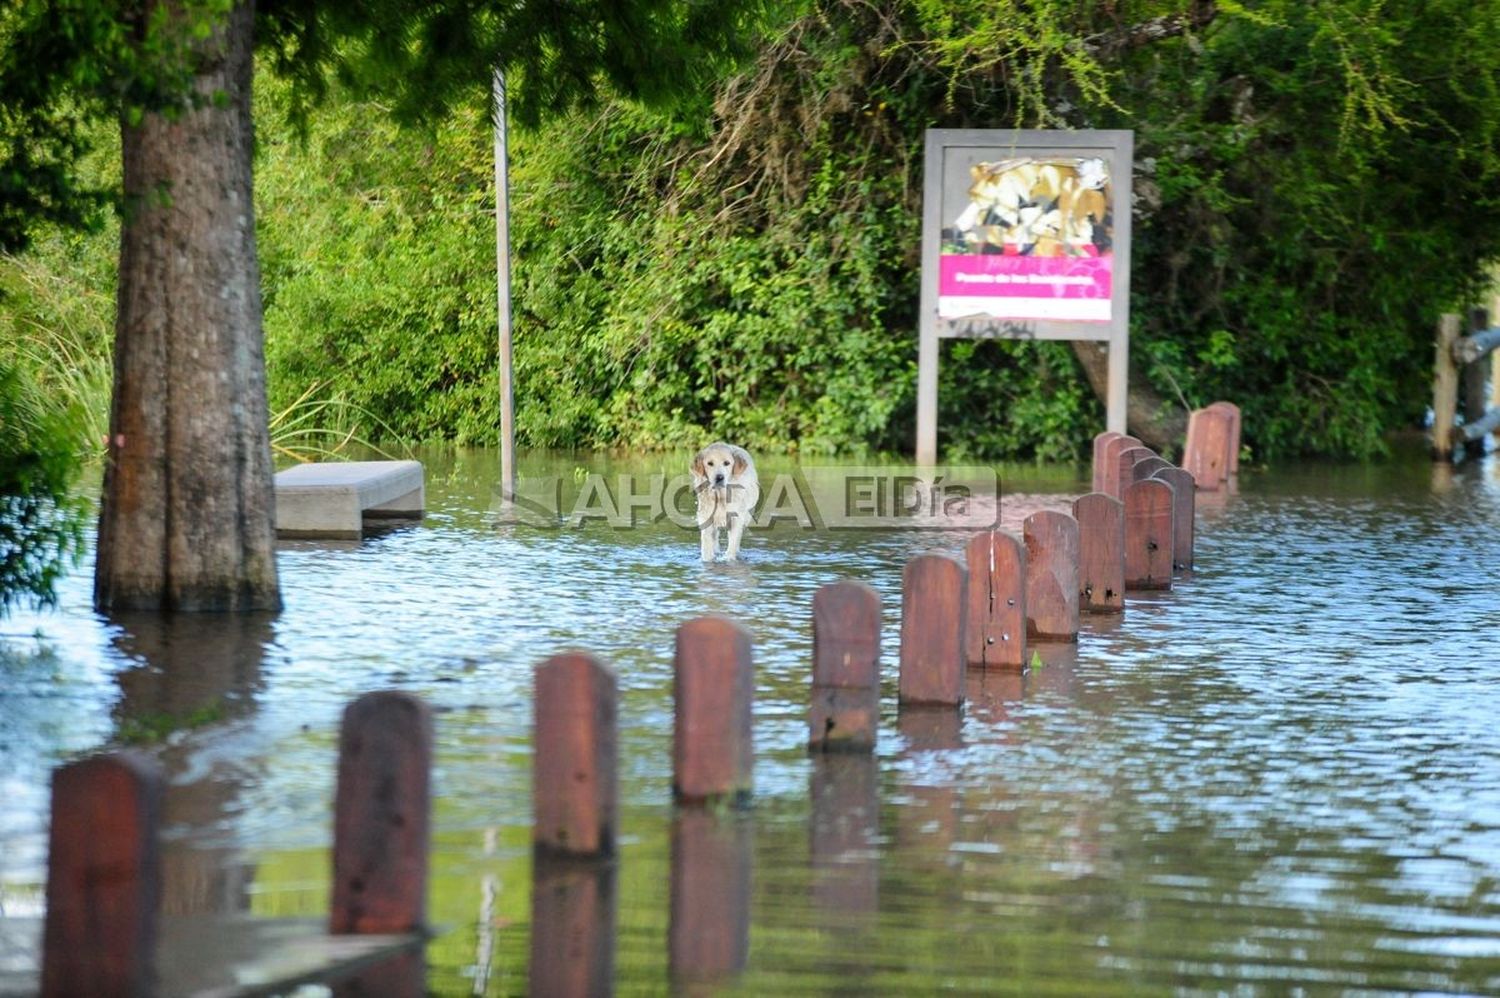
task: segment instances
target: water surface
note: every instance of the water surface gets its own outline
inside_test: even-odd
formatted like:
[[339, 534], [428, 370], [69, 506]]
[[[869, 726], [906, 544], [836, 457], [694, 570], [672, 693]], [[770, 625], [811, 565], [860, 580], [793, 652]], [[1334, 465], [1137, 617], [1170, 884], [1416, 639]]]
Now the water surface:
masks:
[[[525, 994], [529, 975], [579, 959], [577, 936], [532, 939], [533, 920], [557, 913], [534, 903], [529, 837], [531, 666], [561, 647], [589, 648], [616, 667], [621, 691], [622, 848], [602, 916], [614, 935], [589, 952], [609, 961], [617, 993], [849, 994], [955, 992], [1036, 994], [1500, 992], [1500, 464], [1436, 470], [1419, 457], [1374, 467], [1304, 466], [1243, 475], [1238, 495], [1201, 499], [1196, 572], [1168, 593], [1131, 597], [1124, 619], [1087, 620], [1077, 646], [1042, 646], [1043, 665], [1022, 674], [972, 675], [962, 715], [897, 713], [894, 698], [901, 565], [913, 552], [960, 549], [962, 532], [777, 530], [749, 535], [744, 565], [700, 565], [695, 535], [665, 523], [639, 529], [494, 527], [489, 513], [497, 463], [493, 452], [427, 452], [428, 518], [357, 543], [285, 542], [280, 561], [286, 609], [274, 617], [100, 619], [88, 609], [88, 566], [67, 580], [56, 612], [15, 614], [0, 624], [0, 915], [37, 915], [44, 876], [48, 771], [59, 762], [130, 737], [154, 742], [170, 773], [165, 905], [171, 911], [247, 910], [267, 916], [326, 912], [334, 744], [341, 706], [371, 688], [418, 692], [439, 710], [431, 917], [450, 929], [428, 949], [434, 994]], [[674, 626], [706, 611], [741, 619], [756, 639], [756, 796], [749, 812], [700, 819], [675, 813], [670, 801], [671, 655]], [[812, 592], [847, 576], [870, 582], [885, 600], [885, 708], [878, 752], [870, 759], [812, 759], [804, 750]], [[574, 469], [679, 472], [660, 459], [537, 456], [521, 471], [571, 475]], [[1005, 491], [1065, 494], [1084, 490], [1077, 471], [1004, 472]], [[689, 927], [723, 932], [728, 944], [694, 952]]]

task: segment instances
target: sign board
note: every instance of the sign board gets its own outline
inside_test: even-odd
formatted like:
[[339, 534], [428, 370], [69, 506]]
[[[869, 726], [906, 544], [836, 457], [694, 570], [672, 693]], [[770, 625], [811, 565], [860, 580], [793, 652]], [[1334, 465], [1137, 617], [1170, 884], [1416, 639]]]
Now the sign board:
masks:
[[1132, 131], [929, 130], [926, 134], [919, 345], [917, 464], [935, 465], [938, 345], [941, 338], [984, 337], [1106, 341], [1109, 345], [1107, 429], [1125, 433], [1130, 260], [1130, 191], [1133, 160]]

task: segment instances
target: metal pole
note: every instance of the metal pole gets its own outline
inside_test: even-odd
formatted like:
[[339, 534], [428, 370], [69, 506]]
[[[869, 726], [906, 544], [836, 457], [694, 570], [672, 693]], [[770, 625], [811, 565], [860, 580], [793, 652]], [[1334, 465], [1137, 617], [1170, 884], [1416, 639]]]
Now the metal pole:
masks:
[[502, 502], [508, 504], [515, 496], [516, 480], [514, 445], [514, 413], [511, 316], [510, 259], [508, 229], [508, 167], [505, 81], [501, 70], [496, 67], [493, 77], [494, 170], [495, 174], [498, 340], [500, 380]]

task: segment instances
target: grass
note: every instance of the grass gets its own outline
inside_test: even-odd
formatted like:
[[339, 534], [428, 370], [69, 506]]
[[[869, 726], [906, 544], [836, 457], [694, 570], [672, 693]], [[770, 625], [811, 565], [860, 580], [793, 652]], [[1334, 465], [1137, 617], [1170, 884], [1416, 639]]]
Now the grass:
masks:
[[[108, 320], [114, 306], [85, 272], [82, 261], [72, 268], [60, 266], [56, 253], [48, 257], [0, 255], [0, 332], [0, 357], [35, 379], [51, 402], [77, 413], [83, 452], [98, 460], [108, 431], [112, 381], [112, 332]], [[317, 396], [323, 382], [312, 384], [295, 402], [269, 415], [270, 444], [276, 456], [300, 462], [343, 459], [354, 448], [391, 458], [390, 454], [366, 435], [371, 429], [385, 440], [400, 440], [390, 426], [359, 405], [334, 396]], [[398, 442], [395, 449], [405, 451], [405, 443]]]

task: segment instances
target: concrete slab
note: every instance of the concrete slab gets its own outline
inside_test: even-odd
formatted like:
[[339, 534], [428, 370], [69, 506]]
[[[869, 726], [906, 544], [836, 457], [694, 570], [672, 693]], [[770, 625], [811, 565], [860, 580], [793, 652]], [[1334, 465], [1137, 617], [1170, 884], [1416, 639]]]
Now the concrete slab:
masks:
[[[327, 935], [324, 919], [271, 920], [244, 915], [162, 916], [157, 963], [159, 977], [157, 992], [163, 998], [239, 998], [283, 994], [301, 984], [334, 981], [390, 957], [424, 946], [425, 936]], [[36, 995], [39, 985], [42, 918], [0, 918], [0, 996]]]
[[289, 468], [275, 475], [277, 531], [279, 537], [357, 539], [362, 537], [364, 517], [422, 518], [425, 500], [422, 464], [416, 460], [396, 461], [338, 462], [312, 462]]

